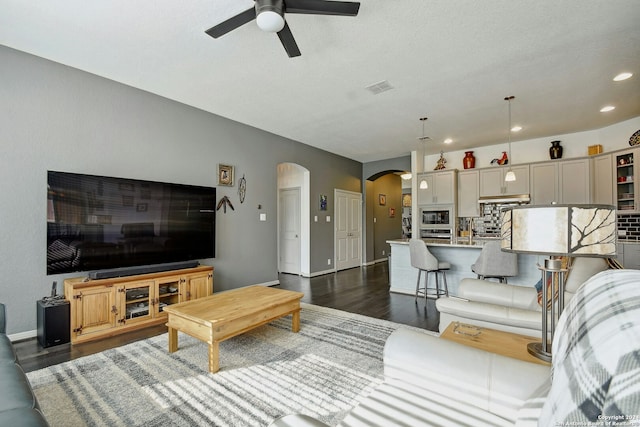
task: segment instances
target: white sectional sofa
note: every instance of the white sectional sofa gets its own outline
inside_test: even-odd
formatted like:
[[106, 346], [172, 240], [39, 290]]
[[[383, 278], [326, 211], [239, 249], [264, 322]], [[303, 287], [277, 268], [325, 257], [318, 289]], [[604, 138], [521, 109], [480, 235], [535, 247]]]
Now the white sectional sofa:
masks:
[[[535, 337], [541, 336], [541, 308], [537, 301], [537, 292], [533, 283], [529, 286], [520, 286], [476, 279], [467, 278], [460, 281], [457, 297], [447, 297], [436, 300], [436, 306], [440, 314], [439, 331], [442, 333], [450, 323], [455, 321]], [[565, 304], [569, 301], [582, 283], [594, 275], [608, 268], [608, 264], [604, 258], [592, 258], [583, 257], [575, 258], [565, 284]]]
[[[519, 426], [596, 425], [599, 421], [640, 414], [640, 270], [607, 270], [589, 279], [569, 302], [561, 317], [554, 340], [553, 368], [509, 358], [469, 347], [440, 338], [404, 329], [396, 330], [387, 340], [384, 351], [384, 382], [348, 414], [339, 425], [344, 427], [371, 426], [387, 427], [394, 426]], [[320, 422], [306, 415], [288, 415], [273, 421], [272, 427], [325, 426]]]

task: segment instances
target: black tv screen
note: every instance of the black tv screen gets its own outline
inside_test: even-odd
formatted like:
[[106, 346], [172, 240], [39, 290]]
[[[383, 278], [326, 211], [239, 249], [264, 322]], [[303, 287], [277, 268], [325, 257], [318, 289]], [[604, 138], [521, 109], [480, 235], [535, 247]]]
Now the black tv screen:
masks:
[[216, 188], [52, 171], [48, 171], [47, 224], [47, 274], [55, 274], [157, 264], [213, 258], [215, 254], [215, 210]]

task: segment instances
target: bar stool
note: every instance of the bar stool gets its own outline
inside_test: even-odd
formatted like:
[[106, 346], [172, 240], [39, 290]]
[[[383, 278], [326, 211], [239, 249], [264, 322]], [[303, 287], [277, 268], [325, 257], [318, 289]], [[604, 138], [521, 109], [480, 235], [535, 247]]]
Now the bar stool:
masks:
[[485, 243], [481, 252], [475, 263], [471, 266], [471, 270], [476, 273], [479, 279], [497, 278], [500, 283], [507, 283], [507, 277], [514, 277], [518, 275], [518, 263], [517, 254], [505, 252], [501, 250], [500, 242], [496, 241], [490, 241]]
[[[430, 298], [437, 299], [441, 296], [449, 296], [446, 275], [446, 270], [450, 269], [450, 262], [440, 262], [428, 249], [424, 241], [417, 239], [412, 239], [409, 241], [410, 251], [410, 259], [411, 265], [419, 270], [416, 286], [415, 302], [421, 293], [425, 299]], [[435, 273], [435, 288], [428, 288], [428, 273]], [[420, 287], [421, 272], [425, 271], [425, 284], [424, 289]], [[444, 285], [444, 289], [440, 289], [440, 284], [438, 274], [442, 274]]]

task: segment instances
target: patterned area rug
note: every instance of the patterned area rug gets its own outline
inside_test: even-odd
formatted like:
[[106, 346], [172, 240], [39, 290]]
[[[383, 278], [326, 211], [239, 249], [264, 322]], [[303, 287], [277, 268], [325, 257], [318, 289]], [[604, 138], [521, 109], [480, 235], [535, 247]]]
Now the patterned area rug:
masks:
[[285, 317], [220, 344], [220, 371], [215, 374], [208, 373], [207, 345], [179, 332], [179, 351], [168, 354], [167, 334], [162, 335], [29, 373], [28, 376], [50, 426], [265, 426], [281, 415], [292, 413], [304, 413], [336, 426], [346, 413], [383, 380], [382, 354], [384, 343], [391, 332], [400, 327], [415, 329], [407, 326], [332, 309], [302, 303], [301, 330], [297, 334], [291, 332], [291, 316]]

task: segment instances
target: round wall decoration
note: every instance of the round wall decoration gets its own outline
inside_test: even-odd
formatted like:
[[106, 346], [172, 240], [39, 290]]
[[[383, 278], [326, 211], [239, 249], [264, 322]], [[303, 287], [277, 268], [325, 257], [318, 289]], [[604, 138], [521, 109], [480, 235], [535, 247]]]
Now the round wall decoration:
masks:
[[633, 146], [638, 145], [640, 145], [640, 130], [638, 130], [631, 136], [629, 141], [629, 145]]

